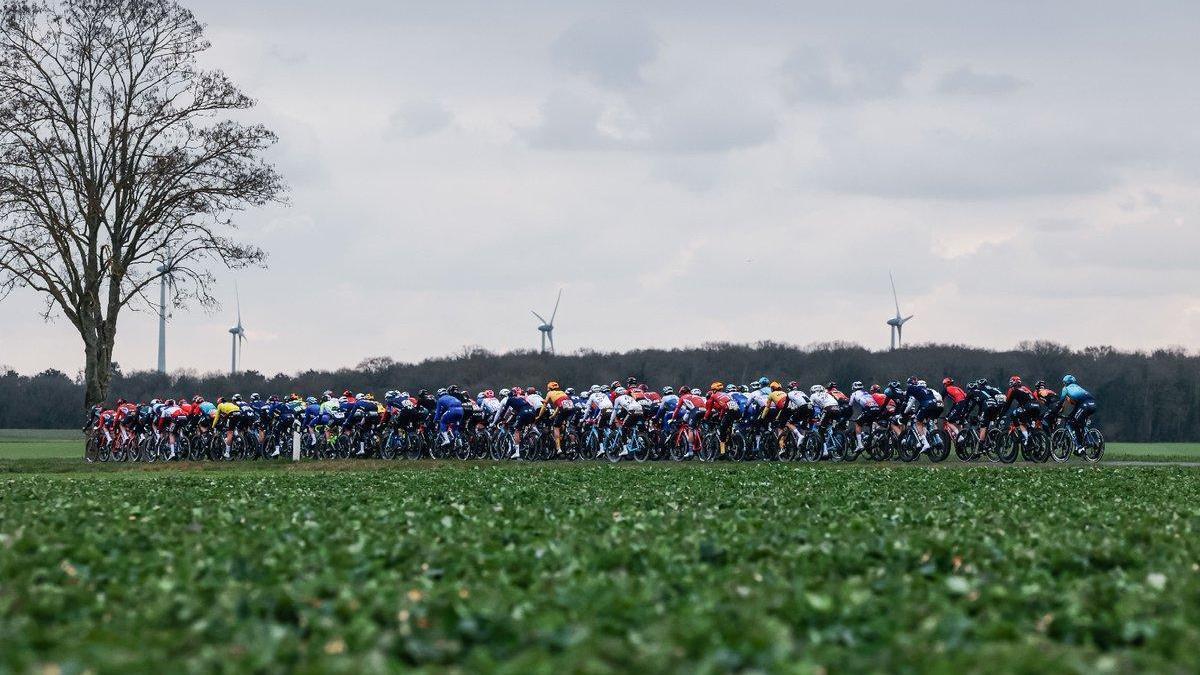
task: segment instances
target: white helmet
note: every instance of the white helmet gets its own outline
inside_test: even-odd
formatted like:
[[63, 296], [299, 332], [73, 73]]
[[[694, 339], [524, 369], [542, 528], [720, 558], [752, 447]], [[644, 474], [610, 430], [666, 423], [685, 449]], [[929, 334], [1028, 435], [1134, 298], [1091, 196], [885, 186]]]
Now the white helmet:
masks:
[[511, 393], [509, 389], [508, 388], [504, 388], [500, 390], [499, 394], [501, 398], [507, 398], [510, 394]]
[[618, 396], [625, 395], [627, 392], [625, 388], [623, 387], [618, 387], [615, 391], [615, 392]]
[[816, 394], [824, 391], [826, 389], [821, 385], [817, 384], [812, 386], [810, 389], [810, 394]]

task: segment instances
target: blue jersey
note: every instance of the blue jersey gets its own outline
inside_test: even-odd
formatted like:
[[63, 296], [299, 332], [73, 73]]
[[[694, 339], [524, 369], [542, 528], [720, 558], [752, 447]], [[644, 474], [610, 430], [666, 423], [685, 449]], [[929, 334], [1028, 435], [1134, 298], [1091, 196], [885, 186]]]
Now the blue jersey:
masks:
[[448, 394], [445, 394], [438, 398], [435, 410], [435, 420], [440, 420], [447, 413], [451, 413], [456, 410], [461, 417], [463, 409], [462, 401], [455, 397]]
[[1093, 396], [1086, 390], [1077, 384], [1069, 384], [1063, 388], [1060, 397], [1064, 400], [1069, 400], [1076, 404], [1095, 400]]
[[200, 409], [203, 414], [211, 417], [216, 411], [216, 406], [210, 402], [206, 401], [200, 404]]
[[304, 423], [307, 425], [312, 425], [320, 419], [323, 413], [321, 405], [317, 403], [309, 404], [304, 408]]
[[532, 406], [524, 396], [510, 395], [505, 399], [502, 411], [506, 409], [512, 409], [515, 413], [520, 414], [533, 409]]
[[937, 400], [933, 393], [929, 388], [914, 384], [909, 386], [905, 392], [906, 396], [915, 399], [920, 407], [936, 404]]

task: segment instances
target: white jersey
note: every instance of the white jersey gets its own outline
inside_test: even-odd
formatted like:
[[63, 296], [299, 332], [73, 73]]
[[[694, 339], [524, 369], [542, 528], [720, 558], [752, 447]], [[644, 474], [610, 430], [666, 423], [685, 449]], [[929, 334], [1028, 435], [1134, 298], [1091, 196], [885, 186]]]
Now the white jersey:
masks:
[[500, 410], [502, 405], [500, 401], [494, 397], [484, 398], [480, 399], [479, 404], [480, 408], [488, 415], [494, 416]]
[[642, 412], [642, 407], [638, 400], [627, 394], [617, 396], [613, 403], [614, 412], [622, 409], [628, 412]]
[[757, 405], [761, 408], [765, 408], [769, 406], [769, 397], [770, 389], [764, 388], [765, 389], [760, 389], [753, 392], [748, 396], [750, 402]]
[[600, 411], [612, 409], [613, 405], [611, 400], [608, 395], [602, 392], [595, 392], [588, 397], [587, 404], [589, 410], [596, 410]]
[[828, 391], [822, 390], [811, 395], [811, 400], [813, 404], [819, 406], [824, 409], [839, 407], [839, 403], [837, 399], [832, 396]]
[[807, 396], [802, 392], [798, 390], [794, 390], [787, 393], [788, 401], [788, 408], [791, 410], [797, 410], [811, 404]]
[[866, 390], [861, 389], [853, 392], [850, 398], [851, 404], [863, 410], [873, 410], [879, 407], [873, 396]]
[[538, 410], [543, 407], [544, 403], [543, 397], [538, 394], [530, 394], [525, 396], [526, 399], [533, 408], [534, 410]]
[[941, 393], [935, 389], [931, 388], [929, 390], [939, 405], [943, 404], [943, 397]]

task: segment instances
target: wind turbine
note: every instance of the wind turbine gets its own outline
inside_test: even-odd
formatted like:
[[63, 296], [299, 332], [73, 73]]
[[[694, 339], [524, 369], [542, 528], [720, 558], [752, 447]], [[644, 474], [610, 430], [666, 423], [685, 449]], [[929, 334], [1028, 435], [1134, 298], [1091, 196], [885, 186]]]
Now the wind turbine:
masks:
[[541, 334], [541, 353], [546, 353], [546, 344], [548, 339], [550, 346], [550, 353], [554, 355], [555, 351], [553, 338], [554, 322], [561, 298], [562, 294], [561, 288], [558, 293], [558, 297], [550, 320], [546, 321], [543, 317], [536, 312], [531, 310], [531, 313], [542, 323], [538, 328]]
[[175, 282], [173, 272], [176, 261], [169, 247], [167, 247], [164, 262], [156, 269], [160, 274], [160, 296], [157, 368], [158, 373], [166, 373], [166, 329], [167, 313], [166, 302], [168, 286], [173, 290], [175, 286]]
[[891, 328], [891, 350], [895, 350], [902, 341], [902, 331], [903, 325], [909, 321], [914, 315], [903, 317], [900, 310], [893, 275], [889, 270], [889, 276], [891, 283], [895, 303], [896, 313], [895, 317], [890, 319], [886, 322]]
[[240, 344], [245, 342], [246, 338], [245, 333], [240, 314], [240, 297], [235, 281], [235, 296], [237, 304], [237, 324], [228, 331], [231, 335], [231, 374], [237, 374], [239, 349]]

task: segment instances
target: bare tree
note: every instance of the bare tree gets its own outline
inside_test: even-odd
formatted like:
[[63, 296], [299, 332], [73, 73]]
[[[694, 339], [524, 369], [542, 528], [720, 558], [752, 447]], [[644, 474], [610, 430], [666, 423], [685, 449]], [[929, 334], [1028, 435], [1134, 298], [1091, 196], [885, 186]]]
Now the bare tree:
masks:
[[261, 156], [277, 139], [265, 126], [240, 123], [228, 117], [255, 105], [222, 72], [200, 69], [196, 56], [208, 48], [201, 25], [190, 11], [172, 0], [5, 0], [0, 16], [0, 288], [28, 287], [46, 295], [45, 317], [60, 311], [80, 333], [85, 349], [85, 402], [89, 405], [106, 399], [118, 319], [123, 308], [150, 303], [146, 291], [164, 273], [159, 269], [169, 247], [176, 284], [172, 302], [213, 304], [211, 264], [239, 267], [262, 262], [262, 250], [230, 239], [233, 212], [281, 200], [286, 189], [279, 175]]

